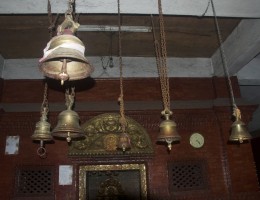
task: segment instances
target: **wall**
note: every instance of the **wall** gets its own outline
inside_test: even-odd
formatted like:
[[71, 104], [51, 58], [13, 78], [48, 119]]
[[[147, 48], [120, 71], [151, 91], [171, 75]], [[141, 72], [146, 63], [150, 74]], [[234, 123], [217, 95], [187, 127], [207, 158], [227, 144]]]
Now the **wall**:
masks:
[[[21, 166], [43, 166], [48, 165], [54, 167], [54, 183], [55, 199], [61, 200], [66, 199], [78, 199], [78, 172], [79, 166], [88, 164], [129, 163], [144, 163], [147, 169], [148, 199], [253, 199], [259, 199], [259, 190], [256, 176], [256, 172], [250, 143], [236, 145], [228, 143], [229, 131], [232, 122], [230, 119], [231, 111], [228, 99], [227, 85], [225, 79], [219, 78], [195, 78], [191, 79], [179, 78], [170, 79], [170, 83], [173, 112], [173, 117], [178, 126], [178, 131], [182, 138], [180, 143], [173, 145], [171, 152], [167, 152], [166, 146], [156, 144], [160, 120], [161, 104], [161, 97], [158, 79], [128, 79], [124, 81], [126, 108], [126, 115], [136, 120], [146, 129], [153, 143], [154, 153], [153, 157], [132, 157], [122, 158], [116, 157], [112, 160], [108, 158], [99, 159], [82, 157], [76, 158], [68, 157], [68, 147], [65, 141], [55, 140], [55, 144], [46, 144], [48, 155], [46, 159], [39, 158], [36, 153], [38, 144], [32, 142], [30, 138], [35, 128], [35, 123], [39, 121], [40, 115], [39, 111], [43, 95], [44, 82], [37, 80], [2, 80], [2, 98], [1, 105], [3, 109], [0, 113], [1, 117], [0, 126], [0, 156], [1, 160], [0, 199], [11, 199], [15, 191], [15, 170]], [[80, 103], [81, 107], [76, 107], [83, 123], [94, 116], [107, 112], [118, 112], [119, 107], [110, 102], [116, 102], [119, 92], [119, 80], [94, 80], [88, 79], [76, 86], [76, 106]], [[170, 190], [169, 181], [168, 164], [182, 161], [195, 161], [205, 162], [207, 186], [202, 189], [175, 192]], [[64, 105], [64, 94], [61, 87], [54, 81], [48, 79], [49, 89], [49, 103], [54, 109], [50, 111], [49, 119], [53, 128], [57, 121], [57, 114], [64, 109], [56, 105]], [[59, 165], [68, 165], [73, 165], [73, 181], [72, 185], [63, 186], [58, 184]], [[6, 136], [20, 135], [19, 155], [4, 155]], [[189, 145], [189, 138], [192, 132], [201, 132], [205, 138], [205, 145], [200, 149], [195, 149]], [[248, 123], [256, 106], [244, 104], [238, 99], [244, 122]], [[234, 85], [235, 96], [239, 98], [240, 95], [236, 78], [231, 78]]]

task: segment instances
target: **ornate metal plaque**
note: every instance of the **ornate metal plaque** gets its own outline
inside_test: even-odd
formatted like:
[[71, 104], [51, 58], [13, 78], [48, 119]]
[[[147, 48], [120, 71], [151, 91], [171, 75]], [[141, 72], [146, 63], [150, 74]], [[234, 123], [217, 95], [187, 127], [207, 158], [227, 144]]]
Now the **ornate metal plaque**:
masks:
[[146, 200], [147, 198], [146, 168], [144, 164], [120, 164], [116, 165], [96, 165], [80, 166], [79, 171], [79, 200], [92, 200], [115, 199], [119, 200], [120, 199], [125, 200], [129, 199], [142, 200]]
[[69, 156], [91, 156], [116, 155], [136, 155], [140, 156], [150, 154], [154, 153], [153, 152], [152, 144], [149, 136], [146, 131], [141, 125], [131, 118], [126, 117], [127, 123], [126, 131], [131, 141], [131, 149], [123, 153], [123, 152], [117, 149], [117, 143], [119, 135], [122, 131], [119, 121], [120, 115], [116, 113], [106, 113], [97, 116], [84, 123], [82, 127], [85, 133], [85, 139], [80, 141], [73, 141], [69, 149]]

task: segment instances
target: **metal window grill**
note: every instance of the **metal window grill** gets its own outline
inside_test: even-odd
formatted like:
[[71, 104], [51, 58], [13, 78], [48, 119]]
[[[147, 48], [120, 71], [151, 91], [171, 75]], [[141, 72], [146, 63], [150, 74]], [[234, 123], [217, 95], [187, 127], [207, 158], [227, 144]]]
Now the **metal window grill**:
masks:
[[47, 166], [24, 166], [22, 167], [17, 169], [16, 176], [16, 196], [36, 196], [34, 195], [41, 196], [49, 196], [54, 194], [54, 172], [53, 167]]
[[180, 162], [169, 163], [168, 167], [169, 175], [169, 182], [170, 190], [175, 192], [180, 191], [186, 191], [195, 190], [206, 189], [207, 187], [207, 180], [205, 162], [201, 161], [178, 161]]

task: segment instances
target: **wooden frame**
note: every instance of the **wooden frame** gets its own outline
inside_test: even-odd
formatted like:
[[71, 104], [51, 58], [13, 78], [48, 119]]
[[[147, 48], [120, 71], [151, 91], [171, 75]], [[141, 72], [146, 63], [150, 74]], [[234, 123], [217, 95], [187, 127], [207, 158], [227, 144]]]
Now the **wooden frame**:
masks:
[[[147, 191], [146, 172], [146, 168], [144, 164], [117, 164], [115, 165], [92, 165], [80, 166], [79, 169], [79, 200], [91, 200], [89, 192], [89, 190], [87, 182], [88, 182], [90, 178], [88, 176], [89, 172], [95, 173], [104, 172], [106, 171], [111, 172], [115, 171], [116, 172], [120, 172], [122, 175], [125, 172], [131, 175], [131, 173], [139, 173], [139, 180], [136, 180], [138, 183], [140, 189], [137, 191], [141, 194], [136, 194], [139, 198], [141, 200], [147, 200]], [[91, 185], [96, 183], [91, 182]]]

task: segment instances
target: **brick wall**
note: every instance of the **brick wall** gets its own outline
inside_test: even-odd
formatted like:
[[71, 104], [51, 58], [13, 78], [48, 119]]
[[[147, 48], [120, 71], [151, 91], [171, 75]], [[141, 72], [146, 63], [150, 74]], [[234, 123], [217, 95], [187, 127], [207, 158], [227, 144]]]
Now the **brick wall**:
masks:
[[[54, 184], [55, 198], [59, 200], [70, 199], [78, 199], [78, 172], [79, 166], [88, 164], [131, 163], [144, 163], [147, 168], [147, 175], [148, 199], [187, 199], [191, 200], [224, 199], [259, 199], [259, 191], [252, 151], [250, 143], [239, 145], [228, 144], [229, 129], [232, 122], [230, 118], [230, 107], [226, 105], [210, 106], [200, 105], [199, 107], [179, 108], [173, 109], [174, 120], [177, 124], [179, 133], [182, 137], [180, 143], [173, 145], [171, 152], [167, 152], [167, 146], [156, 143], [161, 109], [149, 109], [127, 110], [126, 115], [134, 119], [144, 127], [151, 138], [154, 150], [154, 157], [129, 157], [124, 159], [117, 157], [112, 160], [104, 158], [88, 158], [84, 157], [74, 158], [68, 157], [68, 147], [65, 141], [55, 140], [55, 144], [46, 144], [48, 155], [46, 159], [39, 158], [36, 153], [38, 144], [32, 142], [30, 138], [35, 128], [35, 123], [39, 121], [40, 115], [39, 111], [21, 112], [2, 112], [0, 124], [0, 157], [1, 161], [0, 182], [0, 199], [11, 199], [15, 191], [15, 171], [20, 166], [54, 166]], [[170, 79], [172, 91], [171, 95], [172, 99], [181, 101], [186, 103], [194, 100], [204, 102], [204, 100], [211, 101], [215, 99], [228, 97], [224, 80], [214, 78], [210, 79]], [[205, 167], [207, 186], [201, 189], [181, 191], [171, 191], [169, 185], [169, 179], [168, 164], [180, 162], [202, 161]], [[16, 81], [4, 81], [2, 103], [16, 106], [28, 103], [42, 103], [43, 81], [18, 80]], [[126, 80], [126, 89], [125, 101], [137, 101], [145, 107], [146, 103], [160, 101], [160, 94], [157, 79]], [[77, 102], [84, 102], [89, 103], [93, 101], [107, 102], [118, 99], [118, 80], [96, 80], [90, 88], [79, 90], [76, 94]], [[73, 165], [73, 185], [63, 186], [58, 184], [58, 173], [59, 165]], [[6, 136], [16, 135], [20, 135], [19, 155], [4, 155]], [[189, 138], [192, 132], [199, 132], [203, 134], [205, 139], [205, 145], [199, 149], [194, 149], [189, 143]], [[113, 108], [107, 108], [103, 111], [92, 111], [82, 110], [78, 112], [83, 123], [94, 116], [107, 112], [119, 112]], [[59, 102], [63, 104], [64, 95], [60, 88], [49, 87], [49, 103], [55, 103]], [[244, 120], [247, 124], [256, 106], [251, 105], [240, 105]], [[57, 121], [58, 112], [50, 111], [49, 120], [53, 128]], [[236, 97], [240, 96], [237, 90], [236, 79], [233, 79]]]

